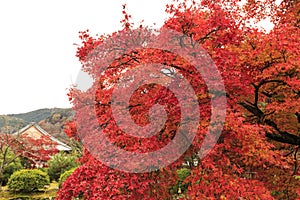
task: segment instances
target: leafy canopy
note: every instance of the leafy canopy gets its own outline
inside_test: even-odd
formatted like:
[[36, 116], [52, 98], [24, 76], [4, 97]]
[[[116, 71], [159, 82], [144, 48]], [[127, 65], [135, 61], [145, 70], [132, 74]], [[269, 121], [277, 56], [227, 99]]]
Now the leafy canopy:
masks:
[[[82, 46], [78, 48], [77, 56], [83, 64], [83, 70], [90, 74], [96, 80], [92, 88], [85, 92], [72, 88], [69, 95], [76, 111], [74, 123], [69, 123], [67, 134], [77, 139], [84, 138], [84, 142], [90, 142], [96, 149], [100, 149], [94, 135], [107, 137], [111, 143], [126, 151], [135, 152], [151, 152], [162, 148], [175, 138], [181, 118], [181, 112], [179, 102], [173, 92], [162, 85], [169, 81], [167, 77], [179, 74], [188, 80], [197, 97], [200, 118], [197, 133], [190, 146], [181, 157], [170, 165], [146, 173], [130, 173], [117, 170], [96, 159], [87, 146], [81, 159], [82, 165], [66, 180], [58, 194], [58, 199], [71, 199], [71, 197], [82, 196], [87, 199], [172, 199], [170, 189], [180, 180], [176, 172], [186, 161], [196, 159], [198, 164], [190, 164], [191, 174], [183, 181], [189, 184], [185, 196], [190, 199], [293, 199], [297, 197], [297, 190], [299, 183], [293, 176], [298, 173], [297, 154], [299, 143], [300, 109], [299, 102], [300, 93], [299, 56], [299, 13], [300, 5], [298, 1], [283, 1], [279, 6], [273, 0], [259, 1], [248, 1], [244, 4], [233, 0], [202, 1], [198, 3], [183, 0], [167, 6], [166, 10], [171, 16], [157, 33], [152, 32], [142, 26], [135, 28], [130, 20], [130, 15], [124, 10], [123, 30], [96, 38], [90, 36], [88, 31], [81, 32]], [[129, 100], [129, 112], [133, 121], [142, 127], [151, 123], [149, 113], [154, 104], [163, 105], [168, 117], [162, 129], [150, 138], [131, 137], [118, 127], [113, 114], [111, 97], [118, 82], [126, 77], [124, 73], [150, 62], [159, 63], [168, 67], [169, 72], [158, 78], [157, 84], [144, 84], [135, 90]], [[169, 48], [183, 52], [188, 48], [201, 46], [209, 53], [222, 77], [225, 85], [227, 102], [225, 123], [220, 137], [217, 143], [207, 156], [197, 160], [199, 151], [212, 117], [211, 104], [212, 99], [217, 101], [225, 95], [219, 91], [208, 91], [205, 82], [192, 65], [181, 57], [171, 52], [146, 47], [150, 44], [161, 45], [169, 45]], [[250, 19], [258, 21], [269, 16], [276, 27], [267, 33], [249, 25]], [[162, 33], [166, 29], [175, 30], [183, 35], [172, 40]], [[140, 168], [142, 162], [123, 163], [123, 167]], [[114, 46], [115, 37], [120, 35], [122, 45]], [[123, 51], [129, 47], [137, 47], [129, 52]], [[124, 87], [129, 89], [129, 82], [122, 82]], [[151, 74], [146, 67], [144, 76]], [[134, 74], [136, 79], [144, 77], [139, 74]], [[214, 124], [211, 130], [218, 129], [218, 124]], [[121, 96], [126, 96], [126, 90], [122, 90]], [[88, 115], [92, 109], [95, 115]], [[182, 95], [187, 91], [182, 87]], [[176, 153], [176, 148], [170, 151]], [[106, 50], [102, 51], [98, 47]], [[99, 133], [99, 128], [103, 130]]]

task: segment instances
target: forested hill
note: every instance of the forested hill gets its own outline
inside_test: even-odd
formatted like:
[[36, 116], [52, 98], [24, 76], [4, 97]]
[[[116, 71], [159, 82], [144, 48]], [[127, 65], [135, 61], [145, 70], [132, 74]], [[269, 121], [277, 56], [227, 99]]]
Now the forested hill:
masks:
[[0, 133], [11, 133], [15, 132], [19, 130], [31, 122], [36, 122], [44, 129], [49, 133], [61, 140], [65, 140], [67, 139], [64, 133], [63, 134], [64, 125], [67, 120], [71, 120], [74, 112], [69, 108], [46, 108], [24, 113], [16, 114], [0, 115]]
[[69, 116], [73, 113], [71, 109], [69, 108], [66, 109], [62, 108], [54, 108], [48, 109], [50, 108], [43, 108], [45, 109], [41, 109], [25, 113], [17, 114], [10, 114], [6, 116], [18, 118], [28, 122], [35, 122], [37, 123], [49, 117], [55, 113], [59, 113], [65, 116]]

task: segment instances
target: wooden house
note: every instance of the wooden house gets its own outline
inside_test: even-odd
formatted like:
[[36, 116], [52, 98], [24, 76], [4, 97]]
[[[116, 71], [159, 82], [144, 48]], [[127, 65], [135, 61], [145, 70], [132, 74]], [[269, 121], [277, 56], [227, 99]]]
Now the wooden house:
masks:
[[48, 133], [37, 124], [33, 122], [23, 128], [17, 132], [13, 133], [16, 135], [18, 134], [21, 135], [25, 135], [34, 139], [39, 139], [44, 136], [50, 138], [53, 143], [58, 151], [71, 151], [72, 149], [71, 147], [64, 143], [60, 141], [56, 138], [52, 136], [52, 135]]
[[[33, 151], [28, 151], [31, 152], [30, 156], [21, 156], [25, 159], [29, 159], [27, 161], [26, 167], [39, 168], [43, 167], [47, 165], [47, 161], [56, 153], [53, 152], [68, 152], [72, 150], [72, 148], [66, 144], [60, 141], [47, 132], [37, 124], [35, 123], [30, 123], [30, 124], [26, 126], [17, 132], [13, 133], [13, 135], [26, 138], [26, 142], [27, 141], [26, 145], [30, 145], [29, 148]], [[34, 146], [37, 145], [34, 141], [39, 141], [39, 146]], [[32, 154], [32, 152], [33, 152], [37, 153], [36, 155]], [[35, 152], [35, 150], [39, 151]], [[32, 143], [29, 142], [32, 141]]]

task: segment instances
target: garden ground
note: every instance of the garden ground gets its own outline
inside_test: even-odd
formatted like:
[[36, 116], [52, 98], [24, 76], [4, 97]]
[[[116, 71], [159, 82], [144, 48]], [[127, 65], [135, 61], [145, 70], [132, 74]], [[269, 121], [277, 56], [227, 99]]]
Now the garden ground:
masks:
[[8, 200], [6, 199], [14, 200], [18, 199], [34, 200], [42, 200], [51, 199], [55, 199], [57, 190], [58, 190], [58, 184], [57, 182], [53, 182], [44, 190], [39, 191], [29, 194], [15, 193], [9, 192], [7, 186], [3, 187], [3, 191], [1, 191], [0, 196], [0, 200]]

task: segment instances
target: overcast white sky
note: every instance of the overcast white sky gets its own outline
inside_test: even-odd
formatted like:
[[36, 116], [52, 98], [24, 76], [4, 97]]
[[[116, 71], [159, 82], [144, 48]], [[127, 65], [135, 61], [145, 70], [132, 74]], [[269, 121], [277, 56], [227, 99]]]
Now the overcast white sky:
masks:
[[100, 33], [110, 33], [119, 29], [120, 25], [122, 5], [126, 1], [129, 13], [132, 15], [134, 21], [138, 22], [144, 19], [146, 24], [151, 25], [155, 22], [160, 26], [167, 16], [164, 12], [166, 1], [158, 0], [129, 0], [125, 1], [115, 0], [44, 0], [10, 0], [8, 1], [0, 1], [0, 94], [0, 114], [20, 113], [30, 111], [41, 108], [64, 107], [70, 107], [66, 93], [71, 84], [76, 82], [77, 74], [80, 68], [80, 64], [75, 56], [76, 47], [72, 44], [78, 42], [78, 31], [89, 29], [93, 34]]

